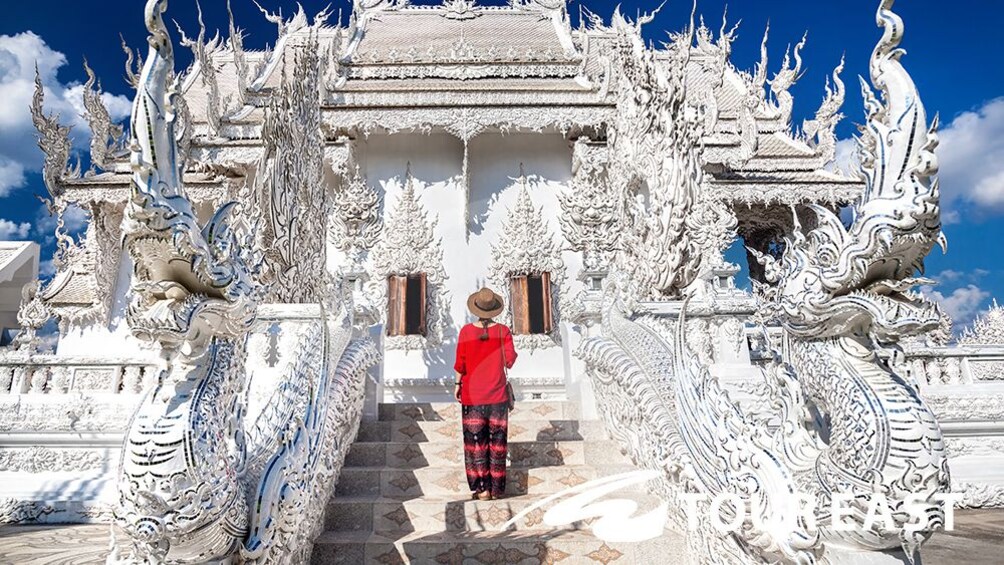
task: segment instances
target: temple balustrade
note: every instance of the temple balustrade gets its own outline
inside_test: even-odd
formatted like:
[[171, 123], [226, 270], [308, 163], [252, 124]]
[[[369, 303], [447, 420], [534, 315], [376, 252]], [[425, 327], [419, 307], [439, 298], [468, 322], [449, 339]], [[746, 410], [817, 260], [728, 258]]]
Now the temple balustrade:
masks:
[[913, 348], [906, 351], [904, 363], [905, 373], [909, 375], [920, 385], [963, 385], [996, 381], [1004, 381], [1004, 343], [994, 345], [965, 345]]
[[64, 395], [78, 392], [85, 393], [103, 393], [121, 395], [138, 395], [157, 378], [156, 362], [133, 358], [63, 356], [51, 354], [21, 355], [13, 353], [0, 356], [0, 394]]

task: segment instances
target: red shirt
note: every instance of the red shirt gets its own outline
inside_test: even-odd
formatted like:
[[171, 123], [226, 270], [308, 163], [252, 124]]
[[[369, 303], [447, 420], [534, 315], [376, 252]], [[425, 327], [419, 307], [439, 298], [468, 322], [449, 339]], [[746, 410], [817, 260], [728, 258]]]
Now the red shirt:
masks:
[[503, 368], [503, 347], [506, 368], [511, 368], [517, 356], [513, 343], [511, 331], [504, 324], [496, 324], [488, 328], [488, 340], [481, 340], [486, 330], [479, 324], [467, 324], [460, 330], [454, 368], [461, 376], [461, 401], [463, 405], [481, 405], [502, 403], [507, 401], [506, 388], [506, 377]]

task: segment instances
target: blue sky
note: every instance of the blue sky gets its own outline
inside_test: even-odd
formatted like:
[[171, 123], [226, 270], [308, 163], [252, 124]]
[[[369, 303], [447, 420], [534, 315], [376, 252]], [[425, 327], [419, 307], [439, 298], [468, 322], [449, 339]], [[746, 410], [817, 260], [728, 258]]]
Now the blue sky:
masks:
[[[928, 274], [941, 281], [935, 289], [928, 289], [963, 325], [989, 304], [992, 297], [1004, 298], [1004, 142], [1004, 2], [981, 0], [899, 0], [895, 9], [906, 19], [905, 64], [914, 76], [930, 114], [940, 113], [942, 126], [941, 175], [949, 254], [934, 251], [928, 261]], [[52, 255], [52, 226], [35, 196], [46, 194], [40, 178], [41, 153], [37, 150], [27, 105], [31, 95], [34, 62], [38, 60], [47, 89], [47, 107], [60, 111], [64, 122], [74, 124], [75, 147], [86, 148], [88, 131], [80, 116], [80, 85], [85, 78], [81, 60], [86, 56], [102, 81], [112, 114], [126, 116], [131, 92], [125, 81], [119, 32], [133, 48], [145, 46], [141, 0], [46, 1], [5, 3], [0, 20], [0, 239], [33, 239], [43, 244], [43, 260]], [[733, 0], [728, 6], [730, 22], [742, 20], [732, 60], [740, 69], [751, 69], [759, 57], [759, 45], [766, 23], [770, 20], [770, 73], [776, 72], [786, 47], [808, 32], [808, 44], [804, 51], [805, 75], [792, 90], [796, 100], [794, 124], [813, 114], [823, 96], [823, 82], [844, 53], [847, 57], [845, 119], [837, 131], [842, 139], [850, 138], [864, 115], [855, 77], [867, 74], [868, 57], [879, 34], [874, 24], [875, 0]], [[245, 30], [247, 48], [258, 48], [275, 41], [275, 27], [264, 19], [251, 0], [232, 0], [238, 26]], [[644, 30], [655, 41], [684, 26], [690, 11], [690, 1], [672, 0]], [[195, 0], [170, 0], [169, 15], [190, 32], [196, 31]], [[227, 28], [225, 0], [202, 1], [209, 30]], [[726, 1], [699, 0], [698, 11], [713, 29], [719, 28]], [[264, 7], [292, 16], [297, 4], [286, 0], [259, 0]], [[588, 0], [580, 4], [608, 19], [616, 3]], [[656, 2], [622, 1], [622, 11], [630, 15], [655, 8]], [[328, 5], [328, 1], [304, 0], [302, 4], [311, 15]], [[191, 60], [187, 49], [178, 49], [180, 65]], [[341, 7], [347, 17], [351, 4], [334, 2], [335, 12]], [[580, 3], [572, 2], [569, 8], [576, 20]], [[79, 228], [83, 219], [77, 216], [69, 222]]]

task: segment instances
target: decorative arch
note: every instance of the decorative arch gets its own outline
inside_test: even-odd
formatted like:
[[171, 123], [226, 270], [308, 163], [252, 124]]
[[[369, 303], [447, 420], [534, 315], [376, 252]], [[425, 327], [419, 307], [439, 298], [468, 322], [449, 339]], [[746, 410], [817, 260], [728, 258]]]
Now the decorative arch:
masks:
[[388, 286], [387, 279], [391, 276], [406, 276], [421, 273], [425, 274], [425, 296], [426, 314], [425, 335], [394, 335], [385, 337], [385, 349], [415, 350], [434, 347], [442, 344], [445, 329], [449, 319], [449, 294], [445, 284], [448, 279], [444, 268], [441, 237], [435, 233], [438, 220], [431, 217], [419, 201], [415, 192], [414, 181], [409, 168], [405, 179], [404, 188], [384, 227], [382, 236], [371, 252], [370, 260], [370, 280], [367, 285], [371, 303], [378, 306], [380, 323], [387, 324]]
[[561, 292], [566, 284], [566, 270], [559, 247], [551, 230], [544, 220], [542, 209], [534, 206], [527, 185], [527, 179], [521, 168], [519, 197], [515, 206], [509, 210], [509, 215], [504, 223], [497, 242], [491, 246], [492, 258], [489, 274], [489, 284], [504, 298], [506, 306], [506, 324], [513, 326], [513, 302], [511, 292], [511, 280], [515, 276], [550, 274], [550, 299], [552, 322], [549, 333], [514, 335], [514, 342], [518, 347], [532, 349], [560, 346]]

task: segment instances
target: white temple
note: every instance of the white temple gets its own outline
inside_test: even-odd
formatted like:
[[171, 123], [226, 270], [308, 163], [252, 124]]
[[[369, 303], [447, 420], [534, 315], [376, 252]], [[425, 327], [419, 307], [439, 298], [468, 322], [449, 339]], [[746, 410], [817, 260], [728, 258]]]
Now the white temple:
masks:
[[[860, 172], [832, 168], [845, 89], [838, 62], [814, 118], [794, 127], [789, 89], [800, 74], [802, 41], [780, 63], [763, 59], [751, 72], [729, 62], [733, 32], [692, 23], [662, 48], [645, 46], [639, 21], [590, 15], [572, 29], [564, 0], [527, 0], [490, 8], [465, 0], [425, 7], [389, 0], [356, 0], [347, 28], [318, 16], [265, 14], [279, 29], [273, 50], [247, 51], [233, 21], [227, 39], [166, 29], [161, 18], [167, 0], [148, 1], [149, 54], [127, 50], [137, 100], [128, 133], [110, 121], [91, 72], [84, 100], [93, 136], [90, 171], [69, 166], [68, 130], [42, 111], [41, 85], [33, 108], [54, 213], [75, 205], [89, 212], [88, 230], [77, 239], [58, 228], [57, 275], [40, 288], [27, 288], [16, 320], [22, 334], [0, 357], [0, 523], [114, 522], [123, 548], [109, 562], [297, 561], [310, 559], [338, 511], [325, 503], [352, 476], [349, 445], [391, 414], [448, 409], [457, 331], [470, 320], [465, 297], [484, 284], [504, 295], [520, 358], [510, 376], [525, 406], [565, 410], [584, 425], [596, 419], [634, 467], [658, 471], [649, 489], [670, 504], [668, 527], [693, 562], [807, 562], [808, 556], [855, 560], [871, 550], [910, 556], [944, 521], [935, 495], [955, 491], [964, 507], [1004, 506], [1004, 349], [997, 310], [955, 346], [943, 345], [947, 316], [910, 291], [925, 256], [941, 239], [934, 134], [896, 50], [904, 25], [883, 0], [876, 21], [884, 31], [871, 63]], [[909, 530], [898, 505], [895, 525], [848, 534], [825, 529], [688, 535], [680, 493], [736, 494], [768, 513], [797, 485], [824, 499], [845, 490], [857, 496], [856, 524], [875, 492], [899, 502], [912, 495], [928, 505], [918, 530]], [[723, 254], [739, 237], [747, 248], [755, 295], [737, 288]], [[60, 324], [56, 352], [40, 352], [36, 333], [51, 318]], [[172, 48], [191, 48], [196, 62], [188, 70], [174, 69]], [[37, 278], [37, 248], [31, 279], [0, 277], [1, 291]], [[844, 206], [858, 207], [850, 226], [834, 215]]]

